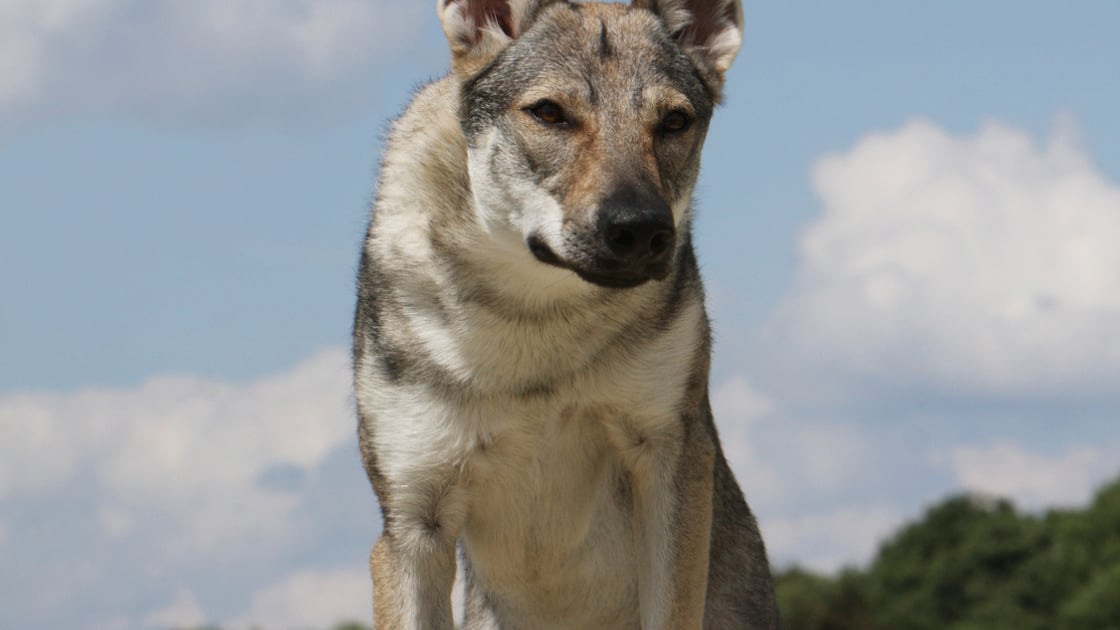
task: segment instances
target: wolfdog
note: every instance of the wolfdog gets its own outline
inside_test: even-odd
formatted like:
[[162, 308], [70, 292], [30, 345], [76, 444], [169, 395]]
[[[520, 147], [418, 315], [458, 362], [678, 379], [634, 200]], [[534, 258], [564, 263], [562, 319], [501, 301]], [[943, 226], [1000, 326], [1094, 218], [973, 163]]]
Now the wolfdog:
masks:
[[450, 75], [421, 89], [387, 136], [374, 208], [360, 263], [353, 354], [361, 454], [383, 514], [383, 530], [369, 557], [377, 628], [452, 629], [451, 595], [459, 555], [465, 577], [464, 629], [595, 629], [776, 628], [778, 617], [766, 552], [754, 519], [722, 453], [708, 398], [710, 331], [690, 233], [691, 201], [709, 122], [743, 35], [740, 0], [635, 0], [630, 4], [535, 0], [439, 0], [437, 8], [453, 59]]

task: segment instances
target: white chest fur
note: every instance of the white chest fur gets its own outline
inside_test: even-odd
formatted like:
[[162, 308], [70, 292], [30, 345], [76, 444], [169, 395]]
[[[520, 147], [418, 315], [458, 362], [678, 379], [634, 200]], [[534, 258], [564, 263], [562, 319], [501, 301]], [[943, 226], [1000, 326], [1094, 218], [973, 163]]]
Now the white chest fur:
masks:
[[603, 611], [635, 609], [637, 572], [631, 535], [627, 477], [605, 424], [604, 409], [569, 407], [560, 411], [544, 412], [517, 428], [498, 434], [469, 460], [466, 484], [469, 507], [460, 538], [471, 563], [474, 579], [489, 591], [506, 594], [510, 606], [552, 620], [565, 617], [561, 611], [592, 611], [601, 616]]
[[[546, 616], [552, 611], [584, 610], [595, 617], [572, 622], [627, 628], [637, 595], [637, 561], [632, 537], [625, 458], [631, 441], [679, 431], [680, 406], [688, 381], [702, 309], [698, 303], [676, 319], [672, 330], [631, 350], [608, 353], [608, 357], [567, 375], [546, 392], [518, 397], [498, 393], [450, 396], [426, 385], [383, 382], [372, 365], [358, 367], [363, 408], [378, 410], [373, 436], [395, 518], [414, 522], [404, 531], [429, 532], [434, 528], [461, 541], [478, 582], [509, 597], [508, 606]], [[478, 365], [449, 347], [442, 358], [460, 366]], [[525, 335], [529, 351], [547, 354], [546, 345]], [[527, 359], [523, 352], [509, 356], [512, 365]], [[409, 544], [425, 545], [421, 535]], [[603, 620], [613, 613], [624, 617]]]

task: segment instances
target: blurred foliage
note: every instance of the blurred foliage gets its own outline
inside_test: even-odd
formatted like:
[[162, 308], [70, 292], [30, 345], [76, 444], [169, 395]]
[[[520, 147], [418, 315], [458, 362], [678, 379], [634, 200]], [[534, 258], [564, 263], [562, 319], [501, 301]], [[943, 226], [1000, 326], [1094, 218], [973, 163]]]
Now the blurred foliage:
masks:
[[882, 545], [869, 567], [863, 570], [849, 569], [836, 576], [820, 576], [796, 567], [776, 575], [777, 596], [787, 630], [982, 630], [1009, 628], [1028, 630], [1120, 630], [1120, 478], [1099, 491], [1091, 505], [1080, 511], [1051, 511], [1043, 515], [1021, 514], [1009, 501], [971, 497], [954, 497], [930, 508], [919, 522], [906, 526]]

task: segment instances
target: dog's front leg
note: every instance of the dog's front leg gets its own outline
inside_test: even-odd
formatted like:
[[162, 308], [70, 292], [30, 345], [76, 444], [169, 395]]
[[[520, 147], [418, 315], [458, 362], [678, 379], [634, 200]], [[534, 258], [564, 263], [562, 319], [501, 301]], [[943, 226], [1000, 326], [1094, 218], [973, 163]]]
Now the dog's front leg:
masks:
[[694, 418], [681, 418], [679, 423], [655, 429], [626, 426], [622, 432], [623, 445], [622, 452], [631, 480], [634, 540], [637, 555], [642, 630], [697, 629], [702, 627], [705, 608], [711, 529], [713, 481], [714, 444], [703, 423]]
[[458, 526], [455, 509], [449, 509], [453, 491], [438, 493], [416, 492], [416, 488], [408, 488], [403, 492], [419, 494], [408, 500], [393, 496], [386, 511], [384, 531], [371, 552], [370, 565], [374, 588], [374, 616], [378, 630], [450, 630], [454, 627], [450, 597], [456, 569], [455, 551]]

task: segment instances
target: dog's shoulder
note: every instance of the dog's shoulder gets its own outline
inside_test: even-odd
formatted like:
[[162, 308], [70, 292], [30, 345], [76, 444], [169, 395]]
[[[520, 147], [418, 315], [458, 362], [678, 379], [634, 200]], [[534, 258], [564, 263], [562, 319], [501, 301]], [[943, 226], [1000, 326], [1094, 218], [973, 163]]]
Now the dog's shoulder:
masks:
[[404, 112], [392, 124], [386, 137], [375, 204], [375, 222], [380, 216], [404, 213], [412, 215], [449, 208], [462, 208], [470, 189], [465, 143], [458, 116], [460, 87], [458, 80], [452, 75], [429, 84], [418, 90]]

